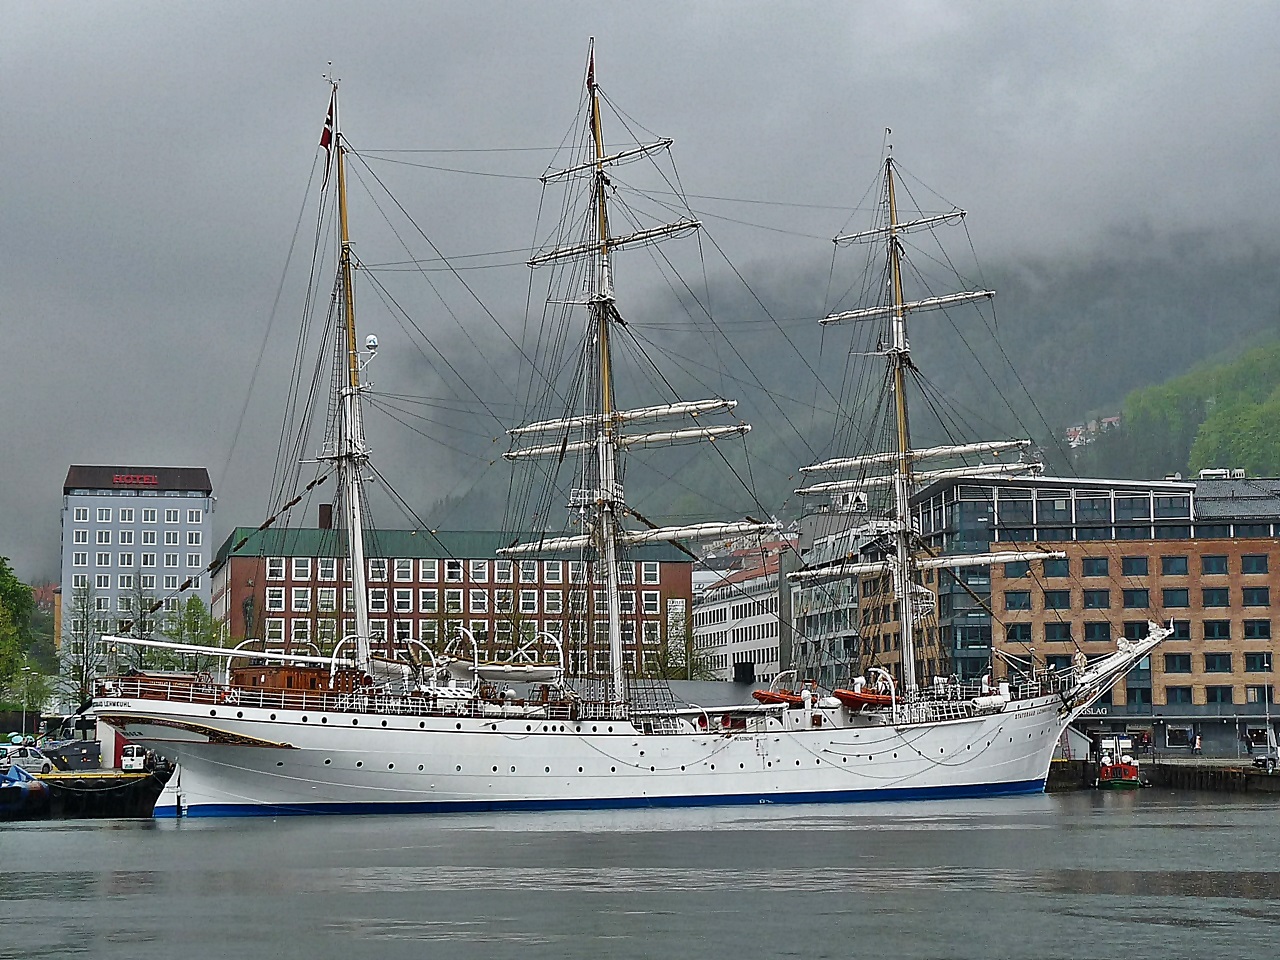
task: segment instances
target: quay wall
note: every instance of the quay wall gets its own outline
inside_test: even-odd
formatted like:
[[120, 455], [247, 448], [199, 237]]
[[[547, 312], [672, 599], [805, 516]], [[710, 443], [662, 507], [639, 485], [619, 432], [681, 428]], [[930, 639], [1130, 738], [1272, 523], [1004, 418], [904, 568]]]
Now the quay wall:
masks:
[[[1272, 774], [1236, 763], [1227, 763], [1210, 761], [1200, 762], [1178, 760], [1170, 762], [1147, 761], [1140, 764], [1141, 777], [1155, 787], [1178, 790], [1280, 795], [1280, 772]], [[1093, 788], [1096, 775], [1096, 764], [1087, 760], [1055, 760], [1051, 766], [1045, 790], [1051, 793]]]

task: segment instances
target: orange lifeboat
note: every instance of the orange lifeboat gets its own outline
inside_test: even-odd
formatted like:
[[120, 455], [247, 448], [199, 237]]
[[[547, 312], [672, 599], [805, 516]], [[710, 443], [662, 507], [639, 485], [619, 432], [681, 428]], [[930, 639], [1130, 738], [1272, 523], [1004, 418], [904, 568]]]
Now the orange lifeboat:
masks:
[[877, 709], [892, 706], [894, 698], [889, 694], [879, 693], [868, 690], [857, 691], [845, 689], [836, 689], [831, 692], [842, 704], [852, 710]]
[[802, 704], [802, 696], [795, 691], [784, 689], [770, 689], [766, 690], [756, 690], [751, 694], [755, 700], [762, 704], [784, 704], [790, 706], [798, 706]]

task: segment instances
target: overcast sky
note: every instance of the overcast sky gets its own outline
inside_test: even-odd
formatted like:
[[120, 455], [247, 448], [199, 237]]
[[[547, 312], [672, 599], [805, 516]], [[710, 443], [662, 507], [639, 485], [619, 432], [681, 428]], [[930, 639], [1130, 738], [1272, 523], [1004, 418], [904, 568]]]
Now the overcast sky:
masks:
[[[834, 207], [855, 205], [874, 175], [886, 126], [904, 167], [971, 213], [970, 229], [987, 262], [1014, 254], [1068, 255], [1121, 230], [1198, 231], [1269, 237], [1280, 213], [1276, 152], [1280, 95], [1280, 6], [1273, 3], [1036, 3], [878, 2], [468, 3], [166, 2], [151, 3], [0, 3], [0, 128], [5, 186], [0, 192], [0, 349], [4, 358], [0, 387], [0, 550], [26, 579], [56, 576], [61, 485], [69, 463], [208, 466], [216, 485], [218, 531], [261, 520], [278, 427], [268, 406], [287, 371], [262, 370], [241, 436], [233, 440], [313, 162], [328, 94], [321, 78], [330, 60], [341, 79], [344, 130], [357, 150], [549, 147], [558, 143], [574, 117], [589, 35], [597, 37], [600, 81], [615, 102], [650, 129], [673, 138], [683, 187], [694, 194], [816, 205], [755, 211], [716, 206], [726, 216], [770, 222], [794, 233], [729, 232], [740, 267], [826, 261], [830, 237], [846, 220]], [[422, 219], [445, 252], [458, 255], [527, 245], [539, 196], [537, 182], [440, 173], [424, 186]], [[441, 165], [528, 176], [542, 172], [543, 154], [436, 157]], [[524, 279], [476, 274], [476, 288], [496, 315], [523, 314]]]

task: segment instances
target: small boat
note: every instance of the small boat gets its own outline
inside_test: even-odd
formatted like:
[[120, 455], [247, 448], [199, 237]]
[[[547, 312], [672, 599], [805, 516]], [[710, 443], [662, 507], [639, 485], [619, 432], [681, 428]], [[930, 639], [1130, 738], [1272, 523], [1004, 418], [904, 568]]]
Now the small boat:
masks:
[[800, 706], [803, 701], [801, 694], [789, 689], [772, 689], [753, 691], [752, 696], [756, 701], [762, 704], [783, 704], [791, 706]]
[[1137, 789], [1142, 786], [1136, 761], [1130, 755], [1124, 754], [1117, 761], [1109, 755], [1103, 756], [1099, 765], [1099, 772], [1095, 784], [1096, 789], [1119, 790], [1128, 790]]
[[832, 691], [832, 695], [851, 710], [878, 709], [894, 706], [894, 697], [890, 694], [882, 693], [865, 689], [852, 690], [839, 688]]
[[15, 762], [0, 780], [0, 821], [35, 819], [42, 819], [48, 816], [50, 805], [50, 788]]

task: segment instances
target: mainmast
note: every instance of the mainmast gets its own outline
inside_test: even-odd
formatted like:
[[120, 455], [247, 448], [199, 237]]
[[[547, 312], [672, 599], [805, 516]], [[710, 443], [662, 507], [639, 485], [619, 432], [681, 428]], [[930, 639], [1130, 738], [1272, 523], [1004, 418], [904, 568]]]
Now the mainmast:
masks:
[[345, 165], [345, 142], [338, 127], [337, 82], [333, 83], [331, 114], [333, 120], [337, 173], [338, 214], [340, 237], [339, 264], [339, 356], [345, 355], [345, 374], [337, 373], [338, 423], [336, 446], [332, 458], [336, 462], [342, 519], [347, 533], [349, 558], [351, 562], [357, 668], [368, 670], [371, 657], [362, 495], [363, 471], [369, 457], [364, 435], [360, 400], [362, 364], [356, 335], [352, 253], [349, 233]]
[[[645, 245], [700, 228], [699, 221], [685, 218], [618, 236], [610, 236], [607, 167], [669, 149], [672, 142], [669, 138], [606, 155], [592, 41], [585, 80], [589, 100], [590, 156], [582, 162], [541, 178], [545, 183], [577, 177], [591, 177], [588, 239], [552, 248], [529, 259], [530, 267], [589, 258], [591, 263], [586, 344], [594, 374], [582, 415], [531, 423], [507, 431], [514, 438], [546, 433], [554, 441], [509, 450], [504, 456], [510, 460], [541, 458], [563, 459], [570, 452], [594, 458], [595, 480], [577, 506], [589, 499], [590, 520], [585, 534], [553, 537], [500, 549], [501, 556], [589, 549], [604, 567], [608, 640], [611, 664], [610, 697], [616, 704], [626, 701], [626, 672], [623, 658], [621, 596], [618, 557], [620, 548], [694, 539], [775, 532], [778, 525], [751, 520], [704, 523], [630, 531], [622, 523], [628, 510], [618, 472], [619, 452], [633, 447], [658, 446], [744, 435], [751, 428], [745, 423], [701, 426], [703, 416], [732, 410], [737, 402], [721, 399], [673, 402], [625, 410], [616, 408], [611, 350], [614, 323], [620, 321], [612, 285], [611, 257], [618, 249]], [[692, 419], [698, 426], [630, 433], [625, 429], [635, 424], [679, 417]]]
[[595, 202], [598, 252], [595, 258], [594, 287], [589, 302], [591, 324], [598, 342], [598, 376], [600, 427], [596, 438], [599, 484], [596, 498], [599, 513], [596, 527], [597, 555], [604, 561], [607, 608], [607, 631], [610, 653], [612, 698], [616, 703], [625, 700], [625, 673], [623, 663], [621, 620], [621, 598], [617, 563], [618, 511], [623, 501], [621, 493], [616, 487], [616, 456], [610, 344], [610, 323], [616, 310], [611, 283], [608, 225], [607, 182], [598, 90], [595, 79], [594, 45], [592, 41], [586, 82], [591, 110], [590, 121], [595, 153], [593, 197]]

